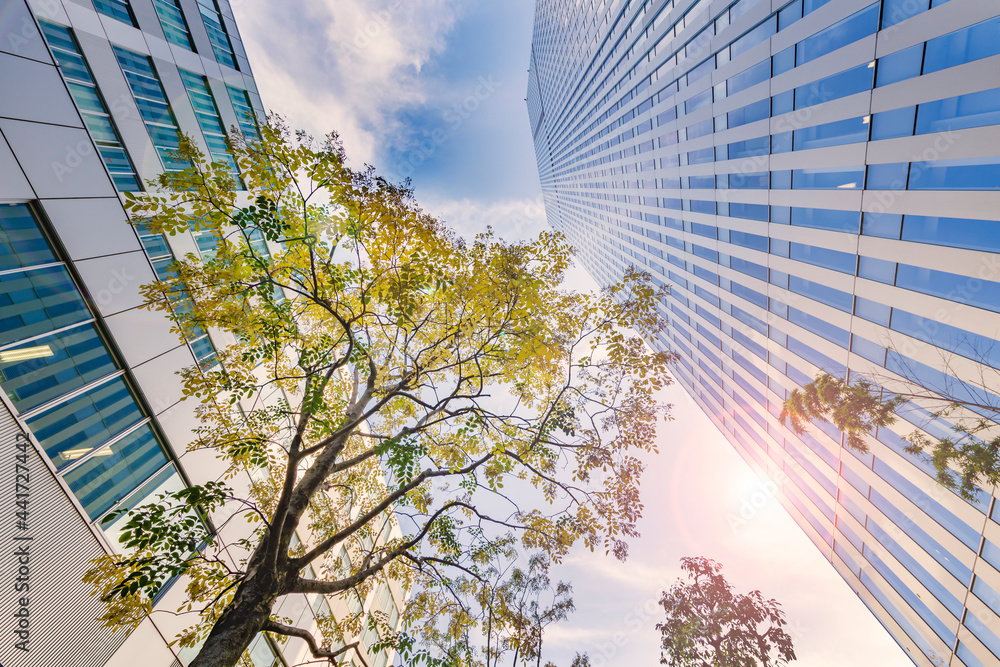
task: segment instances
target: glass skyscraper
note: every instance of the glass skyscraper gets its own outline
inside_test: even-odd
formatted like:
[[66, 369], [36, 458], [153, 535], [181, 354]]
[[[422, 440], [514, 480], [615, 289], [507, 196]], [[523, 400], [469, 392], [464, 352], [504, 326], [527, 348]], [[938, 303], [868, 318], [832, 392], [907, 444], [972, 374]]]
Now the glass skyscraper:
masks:
[[1000, 507], [988, 488], [971, 503], [938, 485], [926, 457], [907, 454], [902, 437], [920, 426], [930, 437], [948, 435], [950, 425], [910, 404], [897, 424], [867, 436], [868, 454], [846, 449], [838, 429], [824, 422], [798, 437], [776, 418], [787, 395], [822, 372], [878, 378], [888, 387], [895, 378], [1000, 405], [998, 378], [1000, 309], [1000, 2], [976, 0], [537, 0], [527, 103], [548, 219], [572, 241], [583, 264], [602, 284], [618, 279], [629, 265], [648, 270], [670, 293], [659, 306], [670, 327], [650, 345], [679, 354], [673, 373], [753, 469], [778, 481], [788, 512], [917, 665], [1000, 665]]
[[[200, 332], [181, 341], [162, 314], [142, 309], [141, 286], [169, 274], [173, 258], [193, 253], [207, 258], [213, 250], [211, 240], [188, 232], [167, 238], [129, 223], [122, 205], [122, 192], [141, 190], [162, 171], [182, 168], [173, 155], [183, 131], [212, 159], [238, 168], [227, 152], [226, 129], [239, 128], [250, 140], [258, 138], [256, 120], [264, 111], [228, 0], [0, 0], [0, 466], [0, 613], [3, 617], [0, 662], [6, 667], [184, 667], [195, 652], [168, 645], [194, 618], [172, 614], [184, 597], [183, 579], [163, 588], [150, 616], [133, 633], [110, 633], [97, 619], [103, 607], [81, 580], [93, 558], [118, 551], [122, 519], [108, 519], [109, 512], [154, 501], [159, 493], [218, 479], [226, 467], [209, 451], [187, 452], [197, 423], [193, 403], [181, 403], [180, 368], [217, 366], [216, 349], [233, 342], [217, 332]], [[306, 631], [316, 630], [315, 614], [379, 611], [396, 623], [403, 594], [396, 582], [382, 580], [368, 596], [289, 595], [275, 611]], [[303, 641], [294, 639], [280, 646], [259, 635], [246, 654], [246, 665], [267, 667], [300, 662], [307, 652]], [[231, 550], [246, 533], [226, 524], [227, 516], [213, 516], [220, 542]], [[385, 667], [389, 654], [367, 655], [369, 665]], [[360, 637], [363, 648], [377, 640], [371, 629]], [[249, 477], [229, 482], [245, 490]]]

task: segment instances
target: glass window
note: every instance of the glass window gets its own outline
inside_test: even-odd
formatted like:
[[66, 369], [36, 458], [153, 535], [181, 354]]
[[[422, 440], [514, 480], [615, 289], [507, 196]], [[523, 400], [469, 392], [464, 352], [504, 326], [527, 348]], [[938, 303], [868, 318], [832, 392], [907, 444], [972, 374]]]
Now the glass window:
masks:
[[856, 211], [841, 211], [837, 210], [791, 207], [790, 223], [795, 226], [799, 226], [847, 232], [857, 235], [860, 225], [860, 213]]
[[727, 114], [727, 127], [732, 128], [765, 119], [770, 116], [770, 101], [765, 99], [734, 110]]
[[903, 216], [899, 214], [865, 212], [863, 219], [863, 234], [885, 238], [896, 239], [900, 239], [900, 232]]
[[148, 132], [166, 170], [183, 170], [187, 165], [176, 160], [173, 154], [179, 147], [179, 128], [169, 108], [165, 94], [153, 67], [150, 58], [113, 46], [114, 53], [125, 75]]
[[990, 629], [989, 625], [980, 620], [977, 616], [968, 610], [965, 617], [964, 624], [996, 657], [1000, 658], [1000, 639], [994, 631]]
[[153, 0], [154, 6], [167, 40], [172, 43], [189, 50], [193, 50], [192, 42], [187, 24], [179, 4], [177, 0]]
[[238, 69], [236, 64], [235, 57], [226, 26], [216, 0], [197, 0], [199, 8], [212, 44], [214, 53], [219, 63]]
[[908, 189], [915, 190], [1000, 190], [1000, 163], [995, 162], [996, 158], [980, 158], [982, 159], [929, 162], [915, 162], [911, 164]]
[[903, 583], [887, 564], [882, 561], [871, 549], [865, 548], [864, 553], [865, 557], [886, 580], [890, 585], [906, 602], [932, 629], [947, 645], [952, 646], [955, 641], [955, 633], [931, 611], [921, 599], [919, 595], [915, 594], [907, 585]]
[[920, 104], [917, 110], [916, 133], [921, 134], [1000, 124], [1000, 88], [993, 89]]
[[825, 339], [845, 349], [849, 346], [850, 333], [825, 321], [821, 318], [817, 317], [793, 307], [788, 307], [787, 320], [800, 326]]
[[728, 144], [728, 159], [734, 159], [743, 158], [768, 154], [770, 149], [770, 136], [764, 136], [756, 138]]
[[930, 5], [930, 0], [883, 0], [882, 29], [885, 29], [897, 24], [928, 9]]
[[864, 9], [799, 42], [796, 46], [796, 63], [800, 65], [820, 57], [876, 32], [879, 13], [879, 3], [876, 2]]
[[869, 165], [867, 171], [867, 189], [872, 190], [896, 190], [905, 189], [906, 187], [910, 164], [906, 162], [901, 163], [877, 164]]
[[789, 255], [791, 259], [849, 274], [854, 276], [857, 259], [855, 254], [832, 250], [827, 248], [791, 242]]
[[989, 220], [978, 220], [916, 215], [906, 215], [902, 222], [902, 240], [954, 247], [1000, 252], [1000, 222]]
[[894, 138], [912, 135], [914, 130], [914, 119], [916, 112], [916, 106], [912, 106], [874, 114], [872, 118], [872, 131], [871, 140], [877, 140]]
[[[137, 490], [122, 501], [115, 503], [115, 510], [132, 510], [139, 507], [157, 502], [159, 496], [168, 493], [174, 493], [184, 488], [184, 482], [173, 465], [168, 465], [146, 482]], [[129, 553], [123, 547], [119, 547], [121, 534], [129, 518], [127, 514], [111, 519], [104, 519], [101, 523], [101, 528], [111, 545], [120, 553]], [[114, 456], [112, 452], [107, 456]]]
[[800, 169], [792, 170], [792, 189], [858, 189], [862, 187], [864, 180], [864, 168], [853, 169], [833, 168], [813, 168], [809, 169]]
[[11, 269], [56, 262], [57, 260], [43, 234], [35, 222], [31, 213], [26, 204], [0, 205], [0, 271]]
[[65, 267], [60, 265], [46, 268], [0, 274], [0, 346], [91, 319], [91, 314]]
[[922, 43], [878, 59], [877, 64], [876, 86], [887, 85], [921, 75], [924, 51], [924, 44]]
[[793, 292], [810, 298], [845, 312], [851, 313], [853, 298], [850, 294], [823, 284], [810, 281], [797, 276], [790, 276], [788, 289]]
[[739, 73], [732, 76], [727, 79], [727, 94], [730, 96], [735, 94], [769, 79], [771, 75], [771, 63], [769, 59], [765, 60]]
[[123, 379], [119, 378], [100, 385], [60, 405], [27, 419], [27, 423], [57, 468], [64, 468], [72, 462], [85, 456], [111, 438], [141, 420], [143, 415]]
[[129, 5], [128, 0], [94, 0], [94, 5], [98, 12], [106, 15], [133, 26], [135, 26], [135, 22]]
[[935, 270], [903, 264], [900, 264], [896, 283], [901, 287], [982, 308], [1000, 313], [1000, 283], [972, 278]]
[[928, 73], [955, 66], [994, 55], [1000, 53], [1000, 41], [996, 37], [1000, 28], [1000, 16], [951, 33], [929, 40], [926, 45], [923, 73]]
[[117, 370], [93, 324], [89, 324], [33, 340], [0, 351], [0, 383], [16, 408], [21, 412], [25, 412]]
[[870, 90], [873, 82], [874, 68], [866, 64], [858, 66], [799, 87], [794, 90], [794, 108], [799, 109]]
[[253, 109], [250, 101], [249, 92], [227, 85], [227, 90], [237, 116], [240, 128], [244, 135], [249, 140], [255, 140], [259, 139], [259, 134], [256, 123], [256, 114]]
[[94, 520], [103, 514], [157, 471], [169, 462], [149, 425], [143, 425], [111, 445], [97, 452], [78, 467], [74, 468], [65, 475], [65, 479], [80, 501], [88, 515]]
[[50, 46], [60, 71], [67, 83], [76, 104], [105, 164], [108, 169], [117, 188], [122, 191], [134, 191], [140, 189], [138, 178], [125, 151], [116, 127], [92, 77], [82, 53], [70, 29], [42, 20], [40, 24], [43, 35]]

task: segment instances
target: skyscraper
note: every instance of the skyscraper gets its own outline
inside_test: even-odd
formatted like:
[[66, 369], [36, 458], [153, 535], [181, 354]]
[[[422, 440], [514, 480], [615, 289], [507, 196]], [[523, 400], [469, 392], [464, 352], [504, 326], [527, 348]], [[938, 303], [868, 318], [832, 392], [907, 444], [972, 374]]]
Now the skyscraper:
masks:
[[[217, 364], [215, 349], [233, 342], [213, 331], [180, 341], [162, 314], [142, 309], [139, 288], [169, 270], [174, 256], [212, 252], [211, 240], [190, 232], [167, 238], [130, 225], [122, 206], [122, 192], [140, 190], [161, 172], [180, 168], [173, 158], [179, 131], [189, 135], [206, 155], [237, 168], [226, 150], [226, 131], [235, 127], [252, 139], [258, 135], [253, 116], [264, 112], [228, 0], [0, 0], [0, 389], [0, 648], [3, 667], [186, 666], [194, 653], [167, 646], [194, 618], [156, 613], [132, 633], [107, 631], [97, 619], [103, 607], [81, 580], [92, 558], [117, 551], [122, 520], [108, 520], [109, 511], [147, 504], [161, 493], [219, 478], [224, 468], [211, 451], [187, 452], [196, 422], [191, 403], [181, 403], [179, 369], [197, 364], [209, 369]], [[277, 612], [308, 631], [316, 627], [314, 615], [380, 608], [396, 621], [402, 593], [394, 582], [382, 581], [366, 602], [357, 596], [287, 595]], [[298, 662], [306, 649], [300, 639], [278, 646], [259, 635], [246, 657], [256, 667]], [[175, 610], [184, 593], [183, 581], [163, 588], [154, 609]], [[220, 528], [220, 542], [231, 546], [244, 533]], [[368, 656], [369, 664], [385, 666], [388, 655]], [[365, 632], [364, 647], [374, 639]]]
[[[844, 448], [842, 433], [826, 422], [799, 437], [776, 419], [788, 393], [822, 373], [914, 381], [922, 386], [972, 396], [970, 384], [996, 382], [1000, 298], [1000, 3], [975, 0], [537, 0], [527, 103], [548, 219], [572, 241], [583, 264], [600, 282], [609, 283], [634, 264], [671, 289], [660, 308], [670, 327], [650, 344], [679, 354], [674, 374], [753, 469], [777, 481], [790, 514], [917, 665], [996, 665], [1000, 657], [1000, 510], [989, 488], [970, 503], [936, 483], [933, 466], [923, 456], [907, 454], [902, 437], [919, 427], [932, 437], [948, 436], [950, 424], [910, 404], [897, 424], [867, 436], [867, 454]], [[976, 395], [995, 406], [1000, 400], [981, 390]]]

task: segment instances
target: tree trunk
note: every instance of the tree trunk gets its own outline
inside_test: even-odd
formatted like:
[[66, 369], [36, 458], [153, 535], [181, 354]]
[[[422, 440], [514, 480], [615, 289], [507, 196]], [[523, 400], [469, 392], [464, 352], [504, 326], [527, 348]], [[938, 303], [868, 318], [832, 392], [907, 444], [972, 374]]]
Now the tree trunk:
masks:
[[202, 648], [189, 667], [235, 667], [245, 651], [259, 631], [264, 627], [270, 616], [278, 591], [276, 578], [257, 575], [245, 580], [238, 588], [233, 600], [224, 610], [210, 632]]

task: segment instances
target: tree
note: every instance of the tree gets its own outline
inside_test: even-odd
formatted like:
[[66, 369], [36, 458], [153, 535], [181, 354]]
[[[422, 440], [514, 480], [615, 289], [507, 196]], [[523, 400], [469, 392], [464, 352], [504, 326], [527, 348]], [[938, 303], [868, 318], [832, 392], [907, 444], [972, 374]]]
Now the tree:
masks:
[[917, 429], [903, 438], [907, 441], [906, 452], [913, 455], [927, 454], [935, 469], [937, 482], [968, 500], [975, 500], [980, 491], [977, 485], [995, 485], [1000, 483], [1000, 434], [996, 434], [996, 423], [1000, 410], [989, 398], [991, 394], [985, 391], [960, 395], [945, 388], [938, 392], [923, 388], [910, 381], [904, 393], [889, 392], [867, 379], [859, 378], [853, 382], [827, 374], [820, 374], [814, 381], [792, 392], [784, 404], [779, 419], [801, 435], [813, 419], [826, 419], [846, 434], [845, 444], [858, 451], [868, 452], [863, 434], [874, 434], [876, 428], [889, 427], [896, 422], [899, 410], [914, 400], [930, 403], [934, 408], [923, 415], [926, 421], [957, 418], [951, 429], [955, 437], [933, 438]]
[[772, 599], [765, 600], [758, 590], [745, 595], [736, 594], [721, 573], [722, 567], [718, 562], [702, 557], [686, 557], [681, 559], [681, 567], [687, 574], [690, 584], [680, 579], [659, 600], [666, 613], [666, 622], [656, 625], [662, 634], [661, 664], [678, 667], [777, 667], [795, 659], [791, 636], [782, 628], [787, 624], [779, 603]]
[[[314, 657], [330, 661], [357, 647], [343, 638], [363, 628], [360, 616], [325, 622], [321, 636], [290, 626], [272, 613], [277, 600], [292, 593], [365, 594], [379, 576], [389, 576], [415, 592], [404, 627], [443, 617], [455, 640], [481, 622], [461, 600], [487, 590], [491, 564], [507, 555], [514, 535], [529, 550], [541, 550], [557, 562], [577, 541], [624, 559], [642, 509], [637, 490], [643, 466], [636, 453], [654, 450], [655, 424], [670, 413], [653, 395], [668, 382], [669, 354], [650, 352], [637, 334], [652, 335], [663, 326], [654, 306], [659, 295], [647, 275], [634, 272], [600, 294], [579, 294], [559, 287], [572, 250], [558, 233], [543, 233], [530, 242], [506, 243], [486, 233], [467, 243], [419, 208], [408, 185], [389, 183], [370, 168], [351, 170], [336, 134], [317, 142], [271, 118], [255, 143], [231, 138], [240, 181], [221, 163], [211, 164], [185, 139], [179, 153], [190, 167], [161, 175], [150, 192], [126, 195], [129, 213], [152, 233], [172, 234], [190, 228], [215, 241], [211, 258], [183, 257], [163, 280], [143, 287], [148, 307], [166, 313], [179, 334], [193, 338], [207, 330], [232, 334], [238, 342], [218, 351], [218, 366], [183, 370], [184, 395], [196, 403], [201, 424], [191, 447], [214, 450], [228, 466], [225, 479], [180, 491], [132, 511], [121, 537], [124, 554], [97, 560], [87, 579], [108, 606], [104, 621], [111, 627], [133, 627], [150, 612], [152, 596], [172, 577], [186, 576], [186, 608], [200, 620], [178, 639], [183, 647], [203, 644], [192, 667], [231, 667], [259, 631], [305, 640]], [[220, 525], [249, 520], [252, 532], [223, 554], [218, 536], [198, 516], [207, 513]], [[431, 658], [379, 619], [385, 637], [412, 661]], [[246, 494], [230, 486], [238, 474], [264, 469]], [[305, 543], [292, 546], [298, 528]]]

